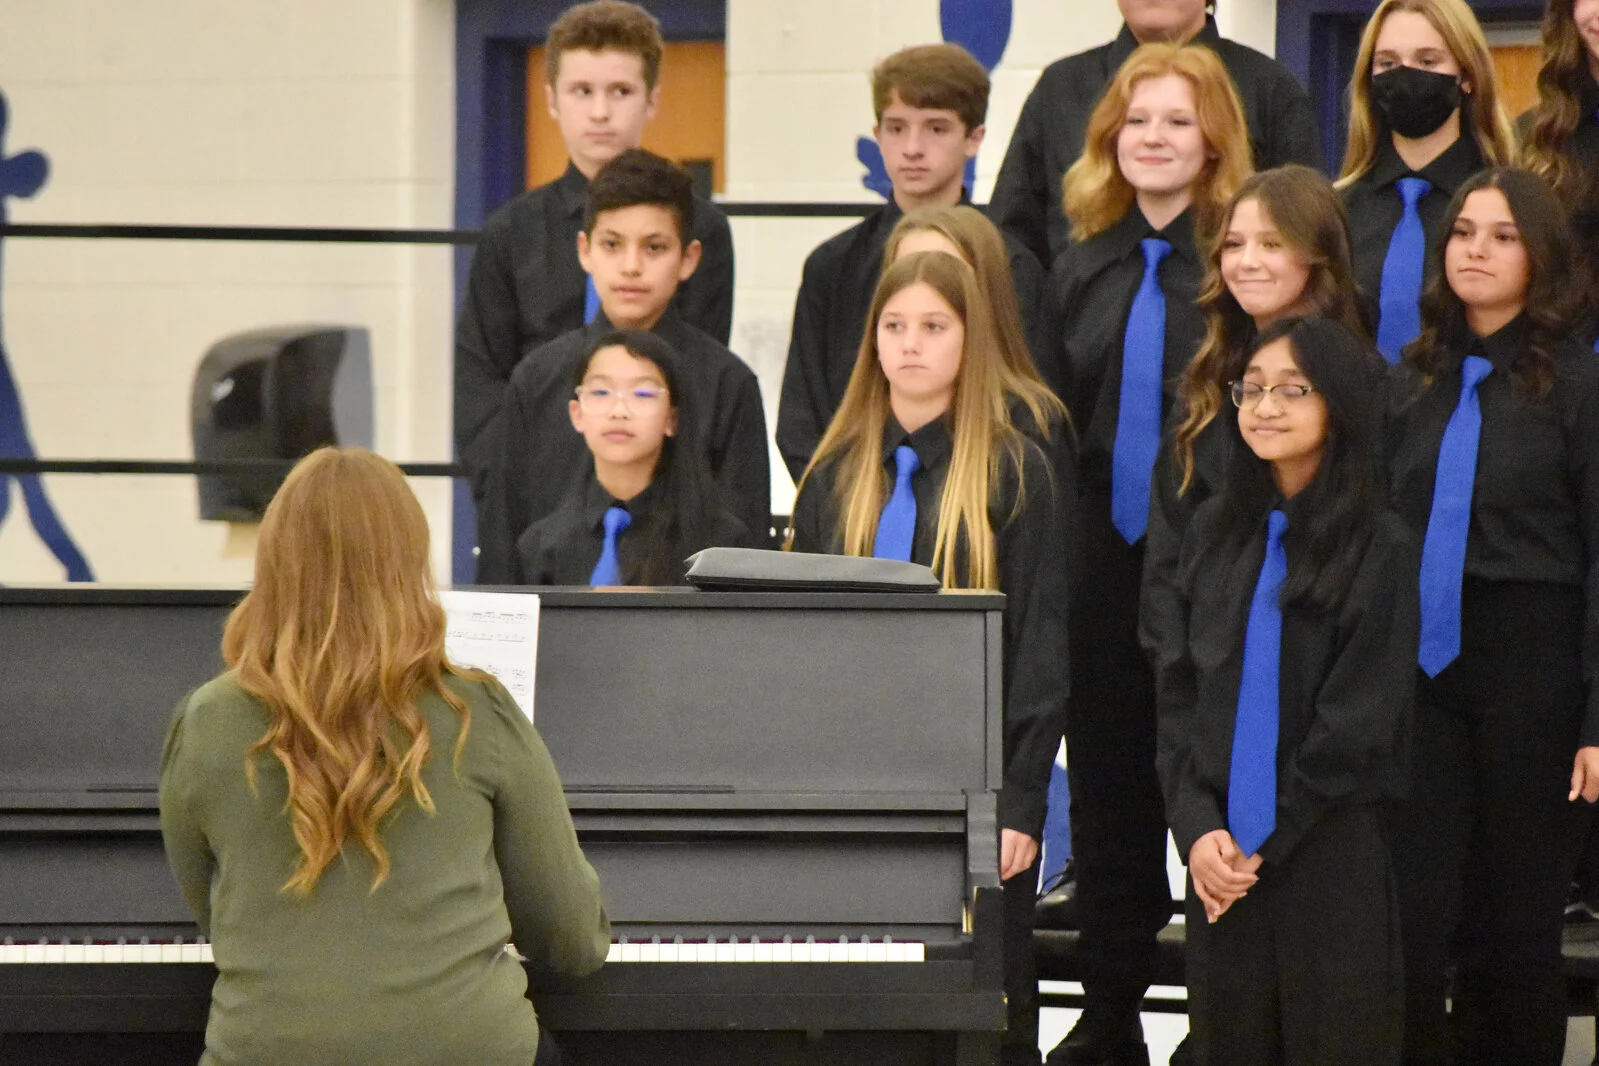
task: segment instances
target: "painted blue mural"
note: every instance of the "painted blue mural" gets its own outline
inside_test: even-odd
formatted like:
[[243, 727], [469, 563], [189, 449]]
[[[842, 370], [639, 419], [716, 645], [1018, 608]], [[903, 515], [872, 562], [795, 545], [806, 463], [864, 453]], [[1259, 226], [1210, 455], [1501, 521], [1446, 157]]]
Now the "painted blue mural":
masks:
[[[1013, 7], [1012, 0], [940, 0], [940, 23], [944, 41], [965, 47], [991, 74], [1002, 58], [1011, 33]], [[878, 145], [873, 137], [859, 137], [856, 143], [856, 157], [867, 170], [861, 181], [865, 187], [886, 200], [891, 196], [892, 188]], [[974, 186], [976, 175], [976, 160], [967, 163], [964, 181], [968, 190]]]
[[[85, 582], [94, 580], [88, 562], [73, 541], [52, 506], [41, 478], [35, 475], [16, 476], [34, 531], [64, 567], [68, 581]], [[4, 95], [0, 93], [0, 224], [9, 220], [5, 202], [10, 198], [32, 198], [49, 178], [48, 157], [33, 149], [7, 157], [3, 143], [10, 112]], [[26, 424], [21, 398], [11, 371], [4, 340], [3, 304], [0, 300], [0, 457], [26, 459], [37, 457]], [[0, 473], [0, 527], [8, 516], [12, 477]], [[0, 269], [0, 293], [3, 289], [4, 274]], [[0, 245], [0, 267], [3, 267], [3, 245]]]

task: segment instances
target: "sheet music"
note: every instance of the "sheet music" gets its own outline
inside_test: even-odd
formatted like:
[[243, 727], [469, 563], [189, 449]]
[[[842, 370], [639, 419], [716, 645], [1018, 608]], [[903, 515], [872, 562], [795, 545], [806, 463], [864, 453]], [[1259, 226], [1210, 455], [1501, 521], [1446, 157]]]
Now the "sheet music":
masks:
[[453, 663], [483, 669], [498, 678], [531, 722], [533, 718], [540, 600], [536, 594], [444, 590], [438, 594], [447, 616], [446, 654]]

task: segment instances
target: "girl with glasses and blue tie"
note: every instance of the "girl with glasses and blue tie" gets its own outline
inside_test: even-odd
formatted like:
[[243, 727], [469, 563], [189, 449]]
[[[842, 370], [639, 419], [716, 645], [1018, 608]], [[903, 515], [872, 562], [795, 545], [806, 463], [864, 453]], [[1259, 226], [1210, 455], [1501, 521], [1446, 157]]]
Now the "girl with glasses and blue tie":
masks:
[[1174, 838], [1190, 869], [1186, 957], [1192, 1053], [1197, 1063], [1233, 1066], [1399, 1063], [1403, 1003], [1396, 904], [1383, 809], [1403, 793], [1418, 624], [1416, 539], [1386, 504], [1381, 481], [1377, 407], [1364, 340], [1327, 318], [1288, 318], [1268, 327], [1227, 386], [1237, 417], [1216, 419], [1227, 431], [1226, 475], [1217, 495], [1200, 506], [1183, 539], [1177, 585], [1180, 604], [1159, 656], [1160, 774]]
[[1083, 494], [1074, 550], [1073, 705], [1066, 733], [1085, 1012], [1068, 1038], [1051, 1053], [1050, 1063], [1145, 1063], [1147, 1059], [1137, 1011], [1154, 972], [1157, 934], [1173, 913], [1166, 871], [1166, 828], [1154, 766], [1155, 724], [1153, 682], [1137, 641], [1138, 598], [1151, 477], [1174, 385], [1203, 338], [1203, 325], [1195, 304], [1204, 265], [1197, 248], [1210, 238], [1227, 202], [1252, 169], [1246, 121], [1231, 80], [1215, 53], [1205, 47], [1158, 44], [1139, 47], [1119, 69], [1091, 116], [1083, 153], [1064, 178], [1063, 199], [1074, 240], [1053, 263], [1049, 284], [1049, 346], [1039, 363], [1065, 384], [1064, 398], [1081, 436], [1077, 480]]
[[1031, 389], [1000, 354], [997, 331], [973, 270], [954, 255], [927, 250], [904, 255], [886, 267], [874, 295], [866, 329], [846, 393], [797, 489], [790, 549], [893, 559], [929, 565], [948, 588], [996, 589], [1006, 594], [1003, 627], [1004, 771], [999, 803], [1000, 863], [1006, 898], [1006, 988], [1012, 1004], [1003, 1062], [1037, 1061], [1036, 982], [1032, 976], [1031, 937], [1037, 855], [1050, 773], [1064, 724], [1067, 695], [1067, 552], [1063, 532], [1076, 491], [1053, 471], [1044, 451], [1013, 416]]
[[727, 510], [693, 437], [697, 423], [688, 384], [675, 351], [658, 335], [636, 331], [616, 331], [600, 337], [577, 366], [569, 412], [574, 430], [583, 436], [592, 457], [592, 470], [560, 507], [525, 530], [516, 542], [516, 583], [531, 585], [670, 585], [683, 583], [687, 556], [711, 546], [748, 547], [756, 542], [749, 531]]
[[[1569, 278], [1570, 244], [1560, 203], [1544, 181], [1521, 169], [1485, 170], [1460, 188], [1446, 213], [1447, 232], [1422, 307], [1422, 333], [1390, 376], [1389, 483], [1395, 507], [1423, 540], [1420, 567], [1421, 621], [1413, 780], [1394, 833], [1406, 966], [1406, 1062], [1422, 1064], [1453, 1062], [1557, 1066], [1562, 1060], [1567, 1022], [1560, 959], [1564, 902], [1582, 810], [1573, 800], [1599, 798], [1599, 707], [1590, 684], [1599, 658], [1599, 572], [1599, 362], [1575, 336], [1579, 301]], [[1445, 995], [1452, 999], [1457, 1058], [1451, 1058]], [[1457, 965], [1451, 993], [1444, 973], [1451, 960]]]
[[1399, 360], [1402, 347], [1420, 332], [1418, 309], [1429, 254], [1444, 234], [1443, 211], [1460, 184], [1484, 166], [1511, 163], [1515, 142], [1509, 122], [1499, 102], [1492, 59], [1480, 25], [1465, 0], [1382, 0], [1364, 28], [1351, 81], [1348, 143], [1338, 184], [1348, 208], [1356, 271], [1375, 326], [1377, 347], [1390, 364]]

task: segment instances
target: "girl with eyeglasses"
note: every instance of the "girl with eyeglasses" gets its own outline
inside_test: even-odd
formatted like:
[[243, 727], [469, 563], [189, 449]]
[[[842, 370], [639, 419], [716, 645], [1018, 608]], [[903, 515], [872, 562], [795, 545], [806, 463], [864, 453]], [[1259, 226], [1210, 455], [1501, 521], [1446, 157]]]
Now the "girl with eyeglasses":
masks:
[[611, 586], [682, 584], [687, 556], [711, 546], [753, 547], [752, 533], [726, 509], [694, 439], [697, 422], [685, 375], [679, 373], [677, 355], [668, 343], [651, 333], [619, 330], [600, 337], [577, 366], [569, 412], [573, 429], [582, 436], [593, 459], [591, 475], [578, 484], [558, 509], [523, 531], [514, 548], [518, 584]]
[[1403, 790], [1418, 621], [1416, 539], [1386, 506], [1380, 479], [1378, 422], [1365, 342], [1337, 323], [1322, 318], [1288, 318], [1266, 328], [1227, 390], [1235, 410], [1215, 420], [1225, 428], [1228, 456], [1218, 494], [1199, 507], [1183, 538], [1176, 582], [1177, 611], [1158, 656], [1160, 774], [1173, 836], [1190, 869], [1186, 958], [1192, 1052], [1197, 1063], [1236, 1066], [1399, 1063], [1403, 1006], [1396, 898], [1384, 826], [1385, 809]]
[[[1567, 1023], [1560, 957], [1565, 893], [1571, 876], [1577, 799], [1599, 799], [1599, 707], [1591, 682], [1599, 663], [1599, 362], [1575, 337], [1580, 295], [1569, 280], [1570, 244], [1561, 204], [1545, 182], [1525, 170], [1498, 167], [1463, 184], [1446, 213], [1447, 231], [1422, 308], [1423, 332], [1391, 375], [1388, 454], [1391, 499], [1423, 542], [1421, 566], [1422, 621], [1413, 781], [1395, 831], [1406, 962], [1406, 1062], [1554, 1065], [1562, 1061]], [[1455, 1017], [1453, 1058], [1445, 1011], [1447, 993]]]

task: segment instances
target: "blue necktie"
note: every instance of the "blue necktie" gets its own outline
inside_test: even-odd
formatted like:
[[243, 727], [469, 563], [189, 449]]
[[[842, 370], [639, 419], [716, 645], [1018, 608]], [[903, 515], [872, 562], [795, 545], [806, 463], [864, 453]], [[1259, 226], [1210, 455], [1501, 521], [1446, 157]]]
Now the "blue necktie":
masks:
[[1130, 545], [1143, 536], [1147, 525], [1151, 476], [1159, 445], [1166, 322], [1165, 296], [1159, 285], [1159, 267], [1173, 248], [1165, 239], [1149, 238], [1140, 242], [1146, 266], [1143, 278], [1133, 301], [1125, 329], [1120, 396], [1112, 459], [1112, 518], [1114, 526]]
[[1265, 555], [1248, 615], [1239, 696], [1235, 721], [1228, 790], [1228, 827], [1241, 851], [1247, 856], [1254, 855], [1274, 829], [1277, 794], [1277, 754], [1279, 723], [1279, 674], [1281, 650], [1282, 618], [1278, 598], [1288, 568], [1282, 539], [1288, 523], [1284, 512], [1275, 510], [1269, 514]]
[[1492, 370], [1492, 363], [1478, 356], [1467, 356], [1462, 363], [1459, 402], [1446, 427], [1439, 452], [1432, 504], [1423, 544], [1420, 571], [1421, 626], [1418, 662], [1428, 676], [1435, 676], [1459, 656], [1462, 582], [1482, 419], [1477, 386]]
[[601, 306], [592, 275], [586, 277], [585, 288], [585, 301], [584, 320], [585, 324], [591, 323], [600, 312]]
[[895, 485], [891, 496], [881, 512], [873, 547], [873, 557], [910, 562], [916, 522], [916, 502], [911, 483], [912, 476], [920, 467], [919, 459], [914, 449], [907, 445], [899, 445], [894, 452], [896, 471]]
[[1390, 364], [1398, 362], [1403, 347], [1420, 333], [1419, 301], [1423, 282], [1426, 237], [1417, 209], [1421, 199], [1433, 186], [1425, 179], [1410, 177], [1397, 180], [1397, 187], [1403, 202], [1403, 214], [1392, 235], [1384, 262], [1380, 285], [1379, 321], [1377, 335], [1378, 348]]
[[590, 577], [590, 586], [613, 586], [620, 584], [620, 571], [617, 548], [618, 537], [631, 525], [632, 517], [625, 508], [613, 506], [606, 510], [603, 521], [604, 537], [601, 555]]

